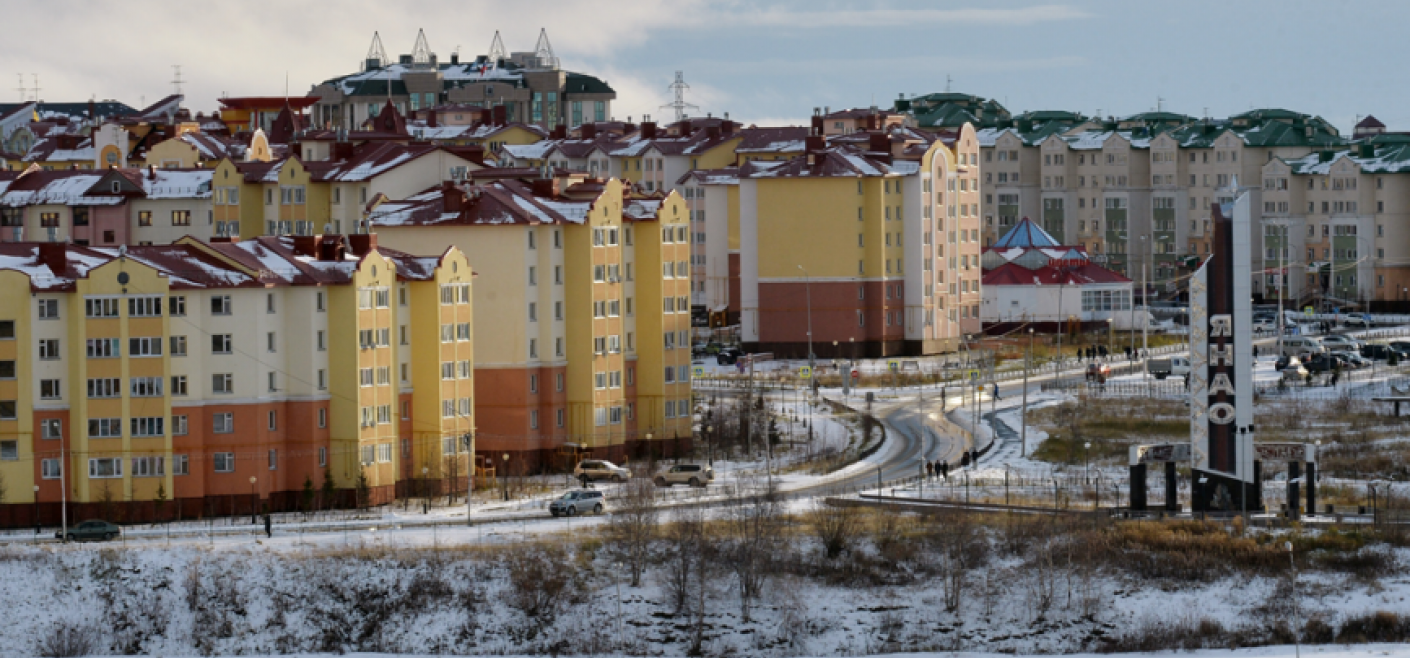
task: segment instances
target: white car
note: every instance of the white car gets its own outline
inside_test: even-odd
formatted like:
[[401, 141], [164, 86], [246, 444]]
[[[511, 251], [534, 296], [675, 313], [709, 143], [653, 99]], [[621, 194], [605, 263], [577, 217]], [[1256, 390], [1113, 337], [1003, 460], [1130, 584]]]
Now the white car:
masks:
[[1320, 338], [1321, 343], [1330, 350], [1335, 351], [1340, 349], [1351, 350], [1359, 350], [1362, 344], [1355, 339], [1344, 335], [1336, 334], [1330, 334]]
[[584, 460], [577, 465], [574, 470], [574, 477], [585, 484], [590, 481], [607, 480], [614, 482], [623, 482], [630, 478], [631, 474], [629, 470], [605, 460]]

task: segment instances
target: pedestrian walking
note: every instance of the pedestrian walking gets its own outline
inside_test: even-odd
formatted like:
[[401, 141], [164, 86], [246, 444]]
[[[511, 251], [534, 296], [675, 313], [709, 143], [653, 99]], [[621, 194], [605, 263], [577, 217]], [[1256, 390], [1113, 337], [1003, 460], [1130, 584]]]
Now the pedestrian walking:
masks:
[[272, 523], [270, 514], [266, 513], [263, 518], [264, 527], [266, 534], [267, 538], [272, 538]]
[[998, 384], [996, 382], [993, 386], [993, 396], [996, 401], [1001, 399], [1000, 397]]
[[925, 462], [926, 479], [929, 480], [933, 478], [933, 464], [930, 462]]

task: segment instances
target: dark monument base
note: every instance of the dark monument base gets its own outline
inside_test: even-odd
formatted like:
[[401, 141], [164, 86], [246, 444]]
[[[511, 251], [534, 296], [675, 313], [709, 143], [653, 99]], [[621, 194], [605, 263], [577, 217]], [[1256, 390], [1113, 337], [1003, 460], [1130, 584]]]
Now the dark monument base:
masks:
[[1245, 483], [1239, 480], [1220, 473], [1195, 469], [1192, 473], [1192, 511], [1196, 513], [1208, 512], [1236, 513], [1261, 511], [1262, 507], [1260, 486], [1258, 482]]

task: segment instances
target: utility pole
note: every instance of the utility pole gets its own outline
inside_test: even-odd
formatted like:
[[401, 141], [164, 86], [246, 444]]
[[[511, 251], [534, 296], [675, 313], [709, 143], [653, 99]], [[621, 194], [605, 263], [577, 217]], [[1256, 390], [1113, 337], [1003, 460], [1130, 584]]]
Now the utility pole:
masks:
[[[1148, 343], [1148, 330], [1151, 314], [1148, 296], [1147, 274], [1149, 263], [1148, 259], [1143, 258], [1142, 271], [1142, 298], [1147, 314], [1146, 319], [1142, 326], [1142, 354], [1146, 359], [1143, 369], [1143, 379], [1149, 381]], [[1142, 240], [1147, 243], [1150, 250], [1148, 254], [1153, 258], [1153, 240], [1148, 240], [1142, 235]]]
[[815, 366], [815, 357], [813, 347], [813, 334], [811, 324], [811, 307], [810, 284], [810, 276], [807, 270], [800, 265], [797, 268], [804, 272], [805, 278], [806, 309], [807, 319], [808, 358], [810, 377], [810, 388], [815, 394], [816, 388], [812, 383], [816, 381]]
[[1029, 344], [1024, 366], [1023, 393], [1021, 417], [1021, 456], [1026, 458], [1026, 421], [1028, 390], [1028, 381], [1029, 373], [1032, 363], [1034, 330], [1031, 326], [1028, 330], [1029, 338]]

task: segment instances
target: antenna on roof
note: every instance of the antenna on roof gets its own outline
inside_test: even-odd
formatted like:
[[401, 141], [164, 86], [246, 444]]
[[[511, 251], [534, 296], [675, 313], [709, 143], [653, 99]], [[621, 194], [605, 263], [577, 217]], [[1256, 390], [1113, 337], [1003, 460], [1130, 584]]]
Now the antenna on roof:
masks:
[[1159, 96], [1157, 98], [1157, 106], [1156, 111], [1159, 112], [1163, 111], [1163, 98]]
[[418, 29], [418, 35], [413, 50], [412, 56], [413, 64], [419, 66], [426, 66], [430, 64], [431, 60], [431, 52], [428, 43], [424, 34], [424, 29]]
[[493, 39], [486, 56], [488, 61], [496, 62], [507, 57], [507, 51], [502, 41], [499, 31], [496, 30]]
[[684, 92], [690, 88], [683, 78], [683, 71], [676, 71], [675, 76], [675, 81], [667, 87], [672, 90], [674, 94], [674, 101], [669, 104], [661, 106], [661, 109], [673, 109], [675, 113], [675, 121], [679, 122], [685, 118], [685, 109], [701, 109], [697, 106], [684, 101]]
[[40, 100], [40, 91], [39, 76], [36, 72], [32, 74], [33, 77], [34, 85], [31, 91], [33, 92], [32, 100], [36, 101], [36, 102]]
[[946, 85], [945, 90], [948, 94], [951, 90], [952, 77], [947, 73], [946, 80]]
[[[372, 68], [379, 68], [388, 64], [388, 58], [377, 31], [374, 31], [374, 36], [365, 59], [365, 64], [369, 70]], [[372, 62], [376, 62], [375, 66]]]
[[181, 65], [177, 64], [178, 65], [172, 65], [174, 72], [174, 76], [171, 82], [173, 86], [175, 94], [181, 94], [181, 86], [184, 81], [181, 77]]
[[558, 60], [554, 54], [553, 50], [546, 34], [546, 28], [541, 28], [541, 32], [535, 48], [535, 56], [538, 61], [540, 66], [553, 69], [558, 69]]
[[20, 97], [20, 102], [25, 102], [26, 98], [25, 93], [27, 90], [23, 83], [23, 74], [17, 74], [18, 78], [19, 86], [16, 88], [19, 93]]

